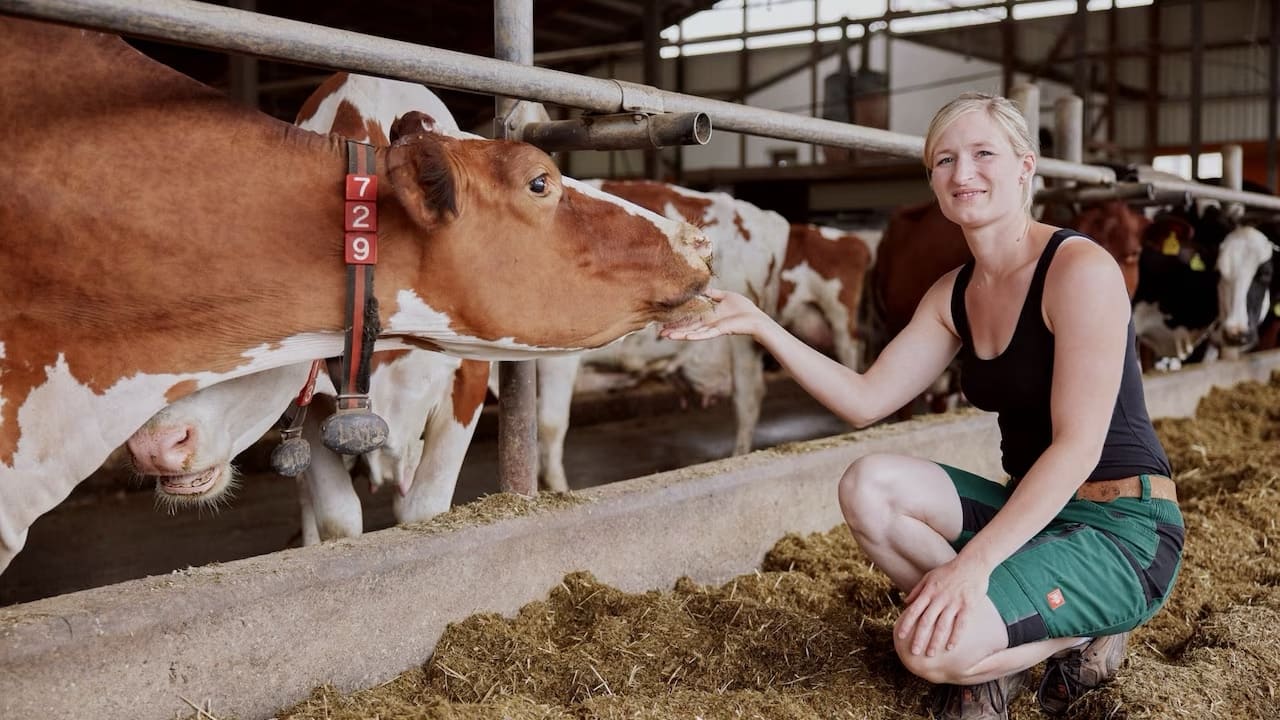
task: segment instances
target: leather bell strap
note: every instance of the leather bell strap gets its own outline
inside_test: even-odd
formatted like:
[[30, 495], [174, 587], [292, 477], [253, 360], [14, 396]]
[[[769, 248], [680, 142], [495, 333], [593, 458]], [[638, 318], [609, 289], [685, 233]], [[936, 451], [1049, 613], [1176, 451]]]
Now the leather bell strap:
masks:
[[338, 410], [367, 408], [371, 357], [375, 340], [380, 331], [377, 300], [374, 294], [374, 267], [377, 261], [377, 177], [375, 165], [375, 152], [373, 146], [349, 140], [347, 144], [348, 170], [345, 181], [344, 256], [347, 267], [346, 335], [341, 375], [337, 380]]

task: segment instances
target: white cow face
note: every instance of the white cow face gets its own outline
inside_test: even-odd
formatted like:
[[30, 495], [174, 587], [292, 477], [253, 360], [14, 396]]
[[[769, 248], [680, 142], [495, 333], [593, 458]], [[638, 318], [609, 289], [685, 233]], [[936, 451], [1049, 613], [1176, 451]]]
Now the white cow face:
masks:
[[156, 414], [126, 442], [136, 470], [142, 476], [155, 478], [158, 499], [170, 508], [215, 502], [233, 485], [232, 458], [262, 436], [280, 416], [303, 387], [312, 364], [308, 362], [267, 370], [209, 386], [176, 401]]
[[1223, 241], [1217, 262], [1220, 328], [1223, 344], [1246, 349], [1256, 343], [1258, 326], [1271, 304], [1269, 291], [1272, 272], [1273, 245], [1264, 234], [1255, 228], [1243, 226], [1232, 231]]

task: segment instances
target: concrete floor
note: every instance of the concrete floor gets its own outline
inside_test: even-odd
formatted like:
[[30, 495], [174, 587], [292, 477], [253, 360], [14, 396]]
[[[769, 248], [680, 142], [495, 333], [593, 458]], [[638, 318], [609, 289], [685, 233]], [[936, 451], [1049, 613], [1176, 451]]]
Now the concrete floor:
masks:
[[[132, 483], [118, 473], [98, 475], [32, 527], [28, 543], [0, 579], [0, 605], [12, 604], [196, 566], [259, 555], [298, 545], [300, 538], [296, 484], [263, 469], [267, 449], [259, 445], [242, 455], [237, 464], [246, 470], [232, 503], [219, 511], [171, 515], [155, 510], [152, 489]], [[731, 451], [734, 422], [731, 404], [723, 401], [709, 408], [679, 409], [679, 399], [664, 389], [649, 389], [620, 396], [601, 396], [574, 403], [575, 424], [569, 431], [565, 453], [566, 470], [575, 489], [623, 480], [725, 457]], [[846, 432], [850, 428], [818, 405], [784, 375], [772, 376], [754, 443], [759, 448]], [[498, 491], [495, 408], [488, 408], [468, 453], [454, 498], [455, 505]], [[366, 532], [393, 525], [390, 493], [370, 494], [362, 481], [357, 489], [365, 505]]]

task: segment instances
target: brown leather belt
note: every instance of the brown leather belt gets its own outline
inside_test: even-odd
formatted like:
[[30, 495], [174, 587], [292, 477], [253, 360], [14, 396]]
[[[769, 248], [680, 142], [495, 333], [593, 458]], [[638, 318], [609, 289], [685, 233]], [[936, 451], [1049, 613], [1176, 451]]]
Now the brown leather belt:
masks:
[[[1074, 499], [1103, 503], [1123, 497], [1136, 498], [1142, 497], [1142, 487], [1141, 476], [1133, 476], [1121, 479], [1085, 482], [1075, 493]], [[1150, 488], [1150, 498], [1161, 499], [1177, 502], [1176, 486], [1170, 478], [1158, 475], [1147, 475]]]

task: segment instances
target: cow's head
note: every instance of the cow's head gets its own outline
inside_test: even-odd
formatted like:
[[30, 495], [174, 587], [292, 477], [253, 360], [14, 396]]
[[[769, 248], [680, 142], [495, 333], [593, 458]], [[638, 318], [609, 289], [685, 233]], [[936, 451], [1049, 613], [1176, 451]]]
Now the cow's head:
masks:
[[1231, 231], [1222, 242], [1217, 259], [1219, 322], [1222, 344], [1227, 347], [1246, 349], [1257, 343], [1259, 323], [1271, 309], [1270, 289], [1272, 284], [1274, 245], [1259, 229], [1243, 226]]
[[299, 392], [306, 380], [311, 363], [301, 363], [256, 373], [209, 386], [175, 401], [155, 415], [127, 441], [135, 471], [144, 477], [154, 477], [158, 499], [171, 509], [180, 506], [209, 503], [219, 499], [235, 483], [231, 460], [265, 433]]
[[1122, 271], [1130, 298], [1134, 297], [1139, 282], [1139, 268], [1143, 234], [1151, 222], [1121, 201], [1113, 201], [1086, 209], [1075, 218], [1072, 227], [1091, 237], [1106, 249], [1116, 260]]
[[[599, 346], [655, 321], [668, 322], [709, 308], [703, 293], [710, 278], [710, 243], [702, 232], [687, 224], [675, 222], [561, 175], [546, 153], [523, 143], [447, 137], [432, 133], [416, 133], [395, 139], [387, 157], [395, 196], [413, 226], [429, 238], [421, 246], [417, 277], [404, 285], [424, 292], [401, 292], [385, 332], [394, 335], [428, 332], [441, 338], [439, 347], [466, 355], [513, 358], [535, 349], [580, 349]], [[396, 124], [416, 127], [411, 116]]]

